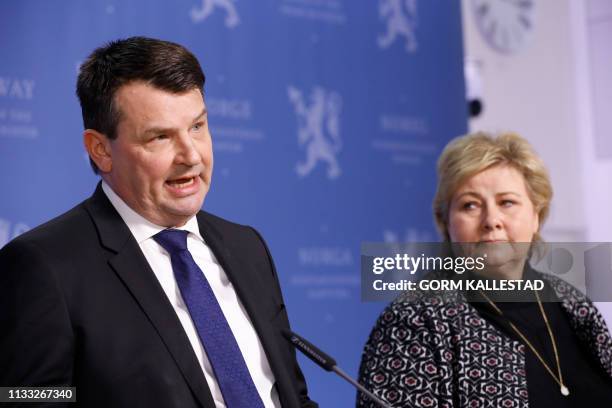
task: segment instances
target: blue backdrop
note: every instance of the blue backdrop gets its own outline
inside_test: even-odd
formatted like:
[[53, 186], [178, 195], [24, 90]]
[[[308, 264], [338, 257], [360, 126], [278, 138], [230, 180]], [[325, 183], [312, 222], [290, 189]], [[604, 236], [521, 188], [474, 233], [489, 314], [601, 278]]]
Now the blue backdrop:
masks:
[[[79, 63], [96, 47], [119, 36], [146, 35], [178, 42], [190, 48], [199, 58], [207, 76], [206, 93], [215, 157], [213, 184], [204, 208], [237, 222], [253, 225], [263, 233], [275, 258], [294, 329], [332, 354], [349, 373], [356, 375], [363, 343], [384, 303], [361, 303], [359, 253], [362, 241], [432, 240], [436, 237], [431, 215], [431, 201], [435, 186], [435, 160], [447, 140], [466, 131], [460, 2], [440, 0], [396, 0], [364, 1], [338, 0], [181, 0], [152, 2], [146, 0], [44, 1], [24, 0], [0, 4], [0, 244], [79, 203], [93, 192], [97, 179], [90, 169], [81, 141], [82, 123], [74, 88]], [[314, 399], [324, 407], [352, 406], [354, 390], [306, 361], [301, 360]]]

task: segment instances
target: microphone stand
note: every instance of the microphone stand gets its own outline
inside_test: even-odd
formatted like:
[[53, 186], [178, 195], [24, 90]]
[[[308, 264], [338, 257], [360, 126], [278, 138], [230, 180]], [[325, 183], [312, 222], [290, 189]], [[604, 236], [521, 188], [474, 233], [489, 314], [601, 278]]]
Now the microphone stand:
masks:
[[391, 408], [386, 403], [352, 378], [337, 366], [337, 364], [335, 360], [302, 337], [288, 330], [283, 330], [284, 337], [296, 348], [306, 356], [326, 371], [332, 371], [355, 387], [361, 392], [370, 398], [374, 403], [383, 408]]

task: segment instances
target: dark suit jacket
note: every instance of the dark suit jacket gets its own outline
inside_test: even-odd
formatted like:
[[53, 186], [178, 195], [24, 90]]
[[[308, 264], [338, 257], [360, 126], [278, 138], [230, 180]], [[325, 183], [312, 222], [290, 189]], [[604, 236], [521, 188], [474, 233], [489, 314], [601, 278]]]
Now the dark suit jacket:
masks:
[[[0, 386], [15, 386], [76, 385], [77, 405], [89, 407], [215, 407], [200, 366], [178, 318], [138, 245], [128, 228], [99, 186], [93, 196], [65, 214], [15, 239], [0, 250]], [[290, 327], [274, 265], [264, 241], [254, 229], [232, 223], [201, 211], [197, 216], [200, 231], [232, 282], [259, 336], [275, 376], [282, 407], [317, 407], [308, 399], [305, 382], [291, 346], [281, 335], [281, 329]]]

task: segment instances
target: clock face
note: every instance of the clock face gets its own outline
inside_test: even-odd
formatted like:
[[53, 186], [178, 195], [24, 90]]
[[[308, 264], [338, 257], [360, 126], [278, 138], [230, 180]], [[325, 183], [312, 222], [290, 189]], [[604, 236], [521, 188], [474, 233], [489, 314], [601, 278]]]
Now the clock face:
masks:
[[472, 0], [473, 11], [478, 29], [485, 40], [491, 47], [500, 52], [509, 54], [517, 52], [525, 46], [533, 35], [535, 17], [534, 19], [535, 0]]

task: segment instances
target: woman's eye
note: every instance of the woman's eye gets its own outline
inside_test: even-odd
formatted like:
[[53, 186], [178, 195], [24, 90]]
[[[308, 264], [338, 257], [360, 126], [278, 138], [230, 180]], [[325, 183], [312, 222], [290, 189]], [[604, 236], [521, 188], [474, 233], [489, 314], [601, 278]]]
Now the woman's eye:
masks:
[[517, 203], [513, 200], [502, 200], [501, 205], [504, 207], [510, 207], [516, 204]]
[[192, 128], [195, 131], [199, 131], [203, 126], [203, 124], [201, 123], [196, 123], [198, 124], [194, 124]]
[[465, 210], [469, 210], [474, 209], [477, 207], [477, 203], [476, 202], [470, 201], [471, 202], [466, 202], [462, 204], [461, 208]]

